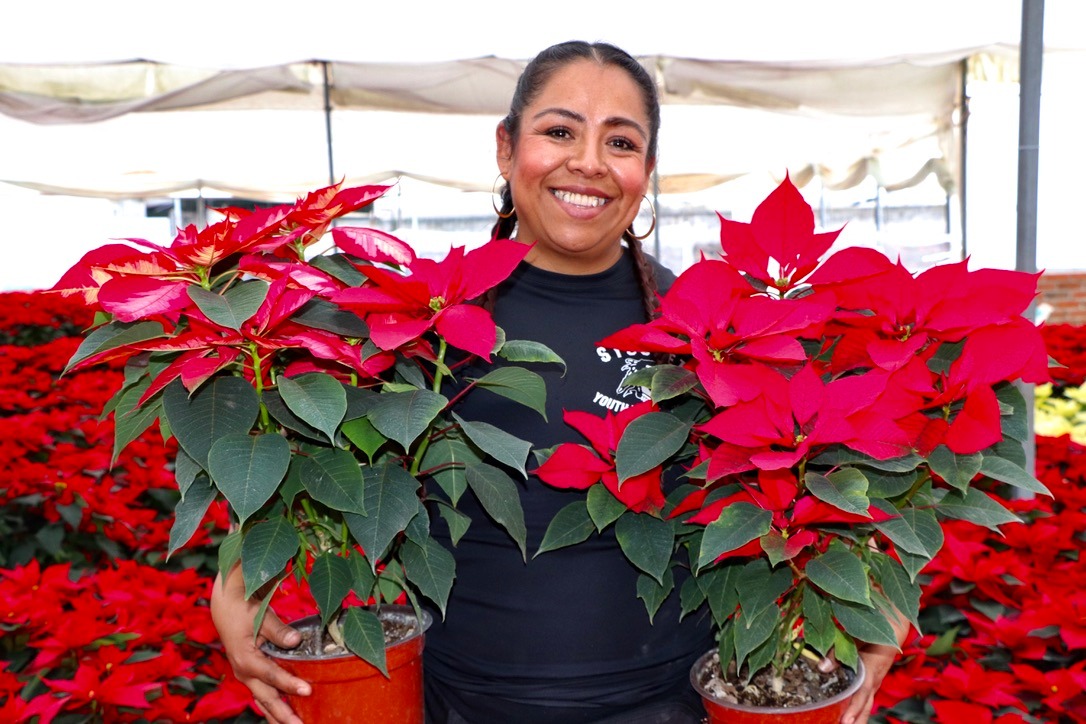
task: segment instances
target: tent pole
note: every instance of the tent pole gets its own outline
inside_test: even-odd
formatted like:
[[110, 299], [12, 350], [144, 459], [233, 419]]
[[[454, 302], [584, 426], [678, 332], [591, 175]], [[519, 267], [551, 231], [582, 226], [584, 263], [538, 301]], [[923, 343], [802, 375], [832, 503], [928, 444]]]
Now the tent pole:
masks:
[[[1020, 90], [1018, 170], [1016, 270], [1034, 274], [1037, 270], [1036, 247], [1038, 180], [1039, 123], [1043, 50], [1043, 30], [1044, 0], [1023, 0], [1019, 74]], [[1032, 472], [1035, 466], [1034, 415], [1034, 397], [1032, 385], [1021, 385], [1025, 397], [1029, 435], [1026, 441], [1026, 470]], [[1032, 301], [1024, 314], [1034, 322], [1036, 301]]]
[[335, 184], [335, 177], [333, 157], [333, 149], [331, 115], [332, 109], [330, 95], [330, 73], [328, 61], [321, 61], [323, 76], [323, 90], [325, 121], [327, 156], [328, 163], [329, 185]]

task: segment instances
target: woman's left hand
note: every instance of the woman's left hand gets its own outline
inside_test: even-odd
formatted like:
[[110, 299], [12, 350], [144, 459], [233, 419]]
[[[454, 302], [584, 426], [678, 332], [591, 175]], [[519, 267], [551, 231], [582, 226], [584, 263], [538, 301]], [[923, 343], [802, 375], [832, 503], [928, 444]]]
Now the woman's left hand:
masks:
[[[899, 654], [899, 650], [891, 646], [869, 644], [860, 648], [859, 655], [863, 662], [865, 671], [865, 678], [861, 687], [853, 696], [848, 707], [841, 718], [841, 724], [867, 724], [874, 702], [875, 695]], [[894, 629], [899, 645], [903, 646], [910, 631], [910, 624], [901, 618], [890, 618], [890, 622]]]

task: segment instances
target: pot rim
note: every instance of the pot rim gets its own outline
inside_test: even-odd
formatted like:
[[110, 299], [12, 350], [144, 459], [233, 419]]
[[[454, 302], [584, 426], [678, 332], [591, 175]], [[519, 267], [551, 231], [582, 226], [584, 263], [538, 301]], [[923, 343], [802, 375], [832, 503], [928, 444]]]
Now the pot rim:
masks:
[[[359, 658], [357, 654], [350, 651], [344, 653], [332, 654], [305, 655], [292, 653], [266, 642], [259, 647], [266, 654], [274, 658], [308, 662], [319, 661], [331, 661], [350, 658]], [[423, 636], [433, 622], [433, 617], [426, 609], [420, 609], [421, 619], [417, 619], [420, 624], [413, 633], [391, 644], [386, 645], [386, 652], [410, 643]], [[383, 604], [378, 608], [382, 611], [387, 610], [397, 614], [403, 614], [416, 618], [416, 611], [410, 606], [398, 604]], [[320, 619], [319, 615], [314, 614], [293, 620], [287, 624], [293, 627], [307, 624]], [[363, 606], [363, 608], [377, 609], [377, 606]]]
[[858, 659], [853, 680], [845, 690], [829, 698], [793, 707], [763, 707], [725, 702], [714, 697], [698, 682], [697, 671], [718, 651], [714, 648], [699, 657], [690, 670], [689, 678], [692, 686], [705, 700], [719, 706], [744, 712], [779, 715], [811, 711], [831, 706], [846, 700], [855, 694], [862, 685], [866, 674], [862, 659]]

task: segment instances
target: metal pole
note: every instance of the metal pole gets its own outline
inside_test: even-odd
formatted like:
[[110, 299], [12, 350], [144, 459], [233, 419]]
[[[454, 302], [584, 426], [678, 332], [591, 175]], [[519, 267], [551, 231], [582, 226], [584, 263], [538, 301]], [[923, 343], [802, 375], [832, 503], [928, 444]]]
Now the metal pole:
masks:
[[[1032, 273], [1036, 272], [1036, 246], [1038, 179], [1039, 124], [1043, 49], [1043, 30], [1044, 0], [1023, 0], [1020, 52], [1020, 101], [1019, 124], [1016, 270]], [[1029, 434], [1026, 441], [1026, 470], [1032, 472], [1035, 468], [1034, 411], [1033, 385], [1020, 385], [1025, 398]], [[1026, 311], [1027, 318], [1033, 321], [1035, 313], [1035, 303], [1031, 303]]]
[[331, 86], [329, 64], [327, 61], [321, 61], [323, 76], [323, 88], [327, 155], [329, 179], [329, 185], [335, 184], [336, 180], [334, 169], [331, 115], [332, 109], [330, 95], [330, 84]]

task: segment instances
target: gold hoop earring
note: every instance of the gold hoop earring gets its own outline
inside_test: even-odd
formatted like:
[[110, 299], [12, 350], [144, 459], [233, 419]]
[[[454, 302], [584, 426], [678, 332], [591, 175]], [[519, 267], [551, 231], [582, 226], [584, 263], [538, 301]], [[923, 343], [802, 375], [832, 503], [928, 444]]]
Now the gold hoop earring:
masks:
[[[626, 232], [629, 236], [638, 241], [642, 241], [650, 236], [654, 230], [657, 222], [656, 212], [654, 204], [650, 201], [649, 203], [652, 216], [651, 220], [651, 224], [648, 230], [643, 235], [638, 235], [634, 233], [632, 223]], [[643, 198], [645, 200], [649, 200], [646, 194]]]
[[515, 208], [511, 208], [507, 213], [502, 213], [499, 204], [495, 202], [495, 197], [501, 197], [497, 190], [498, 179], [503, 179], [502, 175], [499, 172], [492, 185], [492, 206], [497, 216], [502, 219], [507, 219], [513, 216], [515, 212]]

